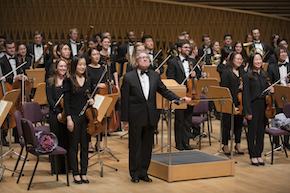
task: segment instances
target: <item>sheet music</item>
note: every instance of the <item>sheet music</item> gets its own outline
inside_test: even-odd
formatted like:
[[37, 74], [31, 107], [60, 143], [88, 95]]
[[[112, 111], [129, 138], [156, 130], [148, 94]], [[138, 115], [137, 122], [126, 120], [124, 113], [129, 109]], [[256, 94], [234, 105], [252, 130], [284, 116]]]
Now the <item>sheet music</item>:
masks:
[[1, 116], [8, 102], [6, 101], [1, 100], [0, 103], [0, 116]]
[[95, 104], [94, 102], [93, 107], [99, 110], [99, 109], [105, 98], [105, 96], [99, 95], [95, 95], [94, 100], [95, 100]]

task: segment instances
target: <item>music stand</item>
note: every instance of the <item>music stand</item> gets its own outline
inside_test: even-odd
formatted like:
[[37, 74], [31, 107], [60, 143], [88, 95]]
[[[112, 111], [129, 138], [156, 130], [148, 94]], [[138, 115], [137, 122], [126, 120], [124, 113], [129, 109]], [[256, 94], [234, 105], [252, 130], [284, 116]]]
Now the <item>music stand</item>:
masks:
[[[12, 102], [3, 100], [0, 100], [0, 133], [2, 136], [2, 125], [6, 118], [13, 104]], [[1, 135], [0, 142], [0, 155], [1, 153], [0, 161], [0, 180], [1, 182], [3, 175], [4, 177], [4, 172], [6, 168], [4, 164], [3, 163], [3, 158], [2, 156], [3, 152], [2, 137]], [[10, 171], [13, 171], [9, 169], [7, 169]]]
[[48, 104], [47, 100], [46, 91], [46, 84], [44, 81], [43, 83], [39, 83], [36, 87], [35, 94], [34, 93], [34, 98], [32, 100], [33, 102], [37, 102], [40, 105], [46, 105]]
[[[208, 91], [207, 95], [206, 95], [209, 100], [213, 100], [216, 108], [216, 111], [222, 113], [226, 113], [231, 115], [231, 119], [230, 136], [231, 142], [230, 151], [231, 155], [230, 157], [232, 160], [233, 156], [233, 142], [234, 122], [234, 115], [240, 114], [239, 113], [239, 112], [235, 110], [235, 106], [234, 106], [231, 94], [229, 89], [225, 87], [215, 86], [210, 86]], [[222, 135], [222, 126], [223, 122], [221, 118], [220, 137], [220, 149], [221, 151]]]
[[[94, 108], [98, 109], [98, 116], [97, 118], [98, 122], [102, 122], [105, 118], [106, 120], [106, 114], [113, 100], [111, 97], [106, 96], [97, 94], [96, 96], [95, 94], [94, 100], [95, 102], [93, 106]], [[97, 143], [98, 151], [89, 157], [89, 159], [90, 159], [96, 155], [98, 155], [97, 159], [99, 159], [96, 162], [88, 166], [90, 167], [96, 164], [99, 164], [100, 166], [100, 176], [103, 177], [103, 167], [105, 166], [115, 170], [116, 172], [117, 170], [117, 169], [106, 164], [105, 165], [102, 159], [101, 161], [100, 152], [100, 136], [102, 132], [98, 132], [100, 133], [96, 133], [98, 139]]]
[[219, 72], [217, 70], [217, 66], [211, 65], [204, 65], [203, 68], [203, 72], [205, 72], [207, 76], [207, 78], [211, 78], [216, 79], [219, 83], [221, 79], [220, 76]]
[[[12, 103], [12, 107], [10, 109], [9, 115], [7, 117], [8, 120], [6, 120], [7, 126], [8, 131], [9, 129], [9, 150], [0, 156], [2, 158], [12, 153], [18, 156], [20, 155], [16, 152], [15, 152], [13, 148], [11, 148], [12, 135], [11, 128], [15, 127], [15, 125], [9, 125], [9, 119], [13, 120], [14, 124], [15, 122], [15, 118], [13, 114], [17, 100], [19, 100], [20, 94], [20, 89], [15, 89], [10, 91], [9, 91], [3, 96], [2, 100], [8, 101]], [[1, 130], [1, 134], [2, 136], [2, 132]]]
[[41, 83], [45, 82], [45, 69], [43, 68], [36, 68], [34, 69], [27, 69], [26, 72], [28, 79], [32, 79], [33, 81], [33, 88], [36, 88], [39, 83]]
[[[164, 145], [164, 140], [163, 142], [164, 136], [164, 131], [163, 118], [165, 118], [167, 113], [168, 120], [169, 119], [171, 118], [171, 113], [172, 109], [185, 109], [187, 108], [187, 104], [183, 103], [179, 105], [173, 104], [169, 101], [163, 97], [158, 93], [156, 95], [156, 105], [157, 109], [161, 109], [162, 110], [161, 117], [161, 140], [160, 151], [163, 152], [163, 148], [167, 146], [167, 150], [170, 144]], [[186, 95], [186, 87], [187, 86], [178, 84], [174, 79], [162, 79], [163, 84], [170, 90], [178, 96], [180, 96], [181, 97]], [[169, 131], [169, 122], [170, 120], [167, 121], [167, 127]], [[158, 149], [154, 151], [154, 153], [158, 151], [160, 149]], [[168, 135], [169, 137], [169, 132]], [[170, 114], [170, 118], [169, 116]]]

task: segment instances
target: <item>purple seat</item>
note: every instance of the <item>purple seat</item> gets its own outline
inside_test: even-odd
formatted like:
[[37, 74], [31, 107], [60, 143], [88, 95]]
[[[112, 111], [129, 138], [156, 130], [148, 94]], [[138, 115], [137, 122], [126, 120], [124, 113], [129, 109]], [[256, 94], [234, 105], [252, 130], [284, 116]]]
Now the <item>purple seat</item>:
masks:
[[[194, 106], [193, 111], [192, 121], [192, 125], [196, 127], [200, 127], [202, 124], [202, 131], [199, 137], [199, 149], [201, 149], [201, 141], [202, 135], [204, 131], [204, 124], [207, 120], [208, 122], [208, 133], [209, 143], [211, 147], [211, 142], [210, 129], [211, 131], [210, 127], [212, 127], [211, 122], [211, 117], [210, 117], [208, 101], [203, 101], [201, 100], [198, 104]], [[206, 99], [203, 95], [201, 98], [202, 99]]]
[[[282, 146], [286, 157], [288, 158], [287, 149], [286, 151], [285, 143], [283, 137], [284, 136], [289, 136], [290, 134], [290, 132], [289, 132], [285, 130], [281, 130], [283, 129], [272, 127], [268, 127], [270, 128], [266, 128], [266, 132], [269, 136], [269, 138], [271, 146], [271, 164], [273, 164], [274, 156], [274, 146], [273, 137], [279, 137], [283, 145]], [[289, 103], [285, 105], [284, 104], [283, 111], [284, 113], [287, 118], [290, 118], [290, 103]]]
[[[36, 130], [31, 121], [27, 119], [21, 119], [21, 123], [23, 135], [25, 143], [26, 154], [24, 160], [20, 173], [17, 180], [17, 184], [19, 181], [23, 172], [24, 167], [29, 153], [37, 157], [37, 160], [27, 189], [28, 190], [30, 189], [33, 179], [34, 175], [36, 171], [40, 156], [47, 155], [51, 156], [53, 162], [54, 161], [55, 161], [55, 156], [60, 156], [60, 155], [65, 157], [66, 174], [67, 182], [67, 186], [69, 186], [68, 166], [67, 161], [67, 151], [63, 148], [59, 146], [56, 147], [52, 152], [44, 153], [40, 153], [36, 151], [37, 145], [37, 139], [35, 135]], [[55, 162], [56, 171], [57, 172], [58, 171], [57, 166], [57, 162]], [[56, 179], [58, 182], [58, 173], [56, 173]]]
[[23, 116], [24, 118], [29, 120], [34, 124], [40, 123], [43, 125], [41, 126], [36, 126], [36, 129], [39, 130], [49, 131], [49, 126], [44, 126], [43, 123], [45, 119], [45, 115], [43, 114], [41, 110], [41, 106], [38, 103], [34, 102], [27, 102], [23, 104]]

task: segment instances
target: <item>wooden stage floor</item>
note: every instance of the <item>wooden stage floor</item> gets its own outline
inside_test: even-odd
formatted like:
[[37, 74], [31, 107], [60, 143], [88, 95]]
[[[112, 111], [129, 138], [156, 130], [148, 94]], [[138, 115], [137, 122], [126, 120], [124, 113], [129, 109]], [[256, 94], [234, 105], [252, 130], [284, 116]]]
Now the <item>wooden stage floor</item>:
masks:
[[[100, 177], [99, 172], [99, 166], [95, 165], [88, 168], [88, 177], [91, 183], [78, 185], [72, 182], [72, 177], [70, 174], [70, 187], [65, 186], [66, 180], [65, 175], [60, 175], [59, 183], [55, 181], [55, 176], [50, 176], [50, 166], [46, 157], [40, 161], [30, 192], [55, 193], [94, 193], [98, 192], [111, 193], [186, 193], [192, 192], [205, 193], [251, 193], [255, 192], [264, 193], [290, 193], [290, 158], [286, 159], [284, 154], [280, 151], [275, 154], [274, 161], [274, 165], [270, 165], [270, 157], [265, 158], [267, 164], [263, 167], [256, 167], [249, 164], [248, 154], [240, 156], [235, 154], [234, 158], [237, 163], [235, 165], [235, 176], [177, 182], [171, 183], [152, 177], [154, 183], [149, 183], [141, 182], [137, 184], [131, 183], [128, 171], [128, 138], [119, 139], [119, 133], [115, 133], [108, 138], [108, 145], [116, 156], [121, 160], [117, 162], [106, 154], [102, 156], [105, 163], [118, 168], [117, 172], [105, 167], [104, 170], [104, 177]], [[25, 176], [21, 178], [20, 184], [16, 184], [16, 177], [11, 177], [11, 172], [5, 171], [3, 180], [0, 183], [0, 193], [16, 193], [27, 192], [27, 187], [35, 162], [33, 157], [29, 157], [30, 161], [27, 164], [24, 171]], [[219, 135], [219, 121], [213, 121], [214, 128], [212, 140], [212, 146], [209, 146], [207, 137], [202, 139], [202, 151], [214, 154], [218, 152], [219, 147], [219, 143], [217, 139]], [[4, 162], [8, 168], [13, 168], [16, 161], [15, 156], [11, 158], [6, 158]], [[268, 136], [265, 136], [265, 146], [264, 151], [267, 152], [270, 148]], [[242, 149], [247, 150], [246, 140], [243, 133], [242, 142]], [[96, 162], [96, 156], [89, 161], [89, 164]], [[192, 140], [190, 144], [195, 145], [197, 142]], [[18, 147], [14, 143], [12, 147]], [[19, 151], [19, 147], [15, 150]]]

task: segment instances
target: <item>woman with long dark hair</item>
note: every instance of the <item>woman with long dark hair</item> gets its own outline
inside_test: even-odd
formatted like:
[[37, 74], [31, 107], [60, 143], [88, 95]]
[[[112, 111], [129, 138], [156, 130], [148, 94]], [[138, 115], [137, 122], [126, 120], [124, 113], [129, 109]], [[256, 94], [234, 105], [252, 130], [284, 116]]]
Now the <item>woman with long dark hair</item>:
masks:
[[[241, 66], [243, 62], [243, 59], [241, 54], [236, 52], [234, 52], [230, 54], [228, 62], [227, 67], [222, 74], [221, 81], [221, 86], [226, 87], [230, 90], [236, 110], [240, 110], [239, 107], [242, 101], [239, 101], [238, 95], [242, 90], [242, 84], [241, 80], [244, 73], [243, 69]], [[230, 155], [229, 149], [228, 146], [228, 141], [230, 137], [231, 121], [231, 115], [229, 114], [224, 113], [222, 117], [222, 138], [223, 150], [226, 155]], [[242, 115], [241, 114], [239, 115], [234, 115], [234, 124], [235, 146], [235, 151], [239, 154], [245, 154], [241, 150], [240, 144], [241, 140], [242, 125], [243, 119]]]
[[249, 67], [248, 72], [244, 75], [243, 80], [243, 108], [245, 116], [248, 122], [248, 148], [251, 161], [251, 164], [257, 166], [261, 165], [265, 165], [265, 164], [262, 158], [262, 155], [264, 143], [264, 136], [266, 123], [265, 112], [266, 108], [266, 104], [265, 95], [263, 95], [263, 91], [269, 86], [267, 79], [266, 73], [262, 69], [263, 62], [263, 58], [260, 53], [256, 53], [250, 57], [249, 63]]
[[[71, 167], [75, 183], [79, 184], [84, 183], [90, 183], [86, 176], [87, 172], [88, 162], [88, 148], [87, 125], [87, 120], [84, 113], [81, 115], [80, 113], [87, 102], [93, 105], [93, 99], [89, 99], [88, 94], [92, 93], [91, 92], [91, 83], [87, 76], [86, 61], [84, 57], [77, 59], [72, 60], [70, 77], [66, 80], [65, 85], [65, 98], [64, 102], [65, 110], [67, 121], [67, 127], [69, 131], [69, 139], [70, 145], [69, 152], [69, 156], [71, 164]], [[78, 144], [80, 144], [80, 171], [78, 165]]]

